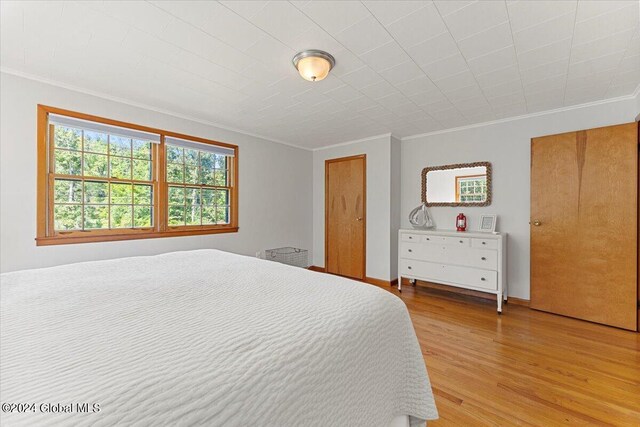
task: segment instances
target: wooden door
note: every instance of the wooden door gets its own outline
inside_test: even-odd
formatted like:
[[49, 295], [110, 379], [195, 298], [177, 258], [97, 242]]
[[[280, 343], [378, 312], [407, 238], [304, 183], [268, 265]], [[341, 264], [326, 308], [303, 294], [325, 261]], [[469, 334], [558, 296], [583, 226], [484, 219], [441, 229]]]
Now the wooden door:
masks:
[[531, 307], [537, 309], [628, 329], [637, 330], [637, 278], [638, 150], [637, 123], [632, 123], [532, 139], [531, 168]]
[[359, 155], [350, 157], [327, 160], [325, 164], [325, 266], [327, 272], [363, 280], [365, 276], [366, 242], [366, 155]]

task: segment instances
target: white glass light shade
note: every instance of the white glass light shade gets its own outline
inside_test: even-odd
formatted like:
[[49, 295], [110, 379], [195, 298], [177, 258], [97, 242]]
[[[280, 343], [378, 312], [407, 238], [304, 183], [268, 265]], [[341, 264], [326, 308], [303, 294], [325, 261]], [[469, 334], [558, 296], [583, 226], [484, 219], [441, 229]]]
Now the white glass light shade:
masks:
[[297, 54], [293, 59], [293, 63], [302, 78], [309, 81], [316, 82], [325, 79], [336, 62], [332, 56], [325, 52], [317, 50], [308, 50]]

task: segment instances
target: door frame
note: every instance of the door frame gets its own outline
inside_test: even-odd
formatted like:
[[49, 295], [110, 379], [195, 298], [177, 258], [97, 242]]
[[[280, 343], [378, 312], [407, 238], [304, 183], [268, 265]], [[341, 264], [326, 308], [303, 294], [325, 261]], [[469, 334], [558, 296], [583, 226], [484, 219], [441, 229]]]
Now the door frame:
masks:
[[329, 241], [328, 243], [329, 205], [328, 201], [329, 181], [329, 165], [332, 163], [360, 159], [364, 162], [363, 173], [363, 223], [364, 229], [362, 253], [362, 278], [359, 280], [365, 280], [367, 276], [366, 273], [366, 245], [367, 223], [367, 167], [366, 154], [360, 154], [351, 156], [329, 159], [325, 159], [325, 192], [324, 196], [325, 200], [325, 214], [324, 247], [325, 251], [324, 258], [325, 271], [328, 272], [328, 260], [329, 256], [328, 251]]

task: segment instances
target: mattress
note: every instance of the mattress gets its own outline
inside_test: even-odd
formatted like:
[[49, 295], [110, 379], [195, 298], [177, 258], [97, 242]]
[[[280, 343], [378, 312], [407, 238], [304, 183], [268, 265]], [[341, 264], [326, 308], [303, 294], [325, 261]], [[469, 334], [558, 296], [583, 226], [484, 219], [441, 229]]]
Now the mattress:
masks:
[[0, 389], [3, 425], [186, 425], [275, 426], [312, 425], [386, 426], [399, 416], [407, 416], [413, 427], [438, 416], [421, 351], [406, 307], [399, 298], [379, 288], [351, 280], [215, 250], [199, 250], [85, 263], [2, 274], [0, 278]]

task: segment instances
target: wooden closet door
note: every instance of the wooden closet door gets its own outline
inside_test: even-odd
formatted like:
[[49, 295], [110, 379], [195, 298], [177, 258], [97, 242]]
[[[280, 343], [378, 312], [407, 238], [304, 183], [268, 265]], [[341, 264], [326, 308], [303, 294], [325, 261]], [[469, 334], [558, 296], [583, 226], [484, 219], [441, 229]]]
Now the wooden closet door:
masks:
[[638, 133], [637, 123], [632, 123], [532, 139], [531, 174], [531, 307], [537, 309], [628, 329], [636, 330], [637, 302]]
[[363, 280], [365, 276], [366, 193], [366, 160], [365, 155], [327, 160], [325, 166], [325, 266], [327, 272]]

